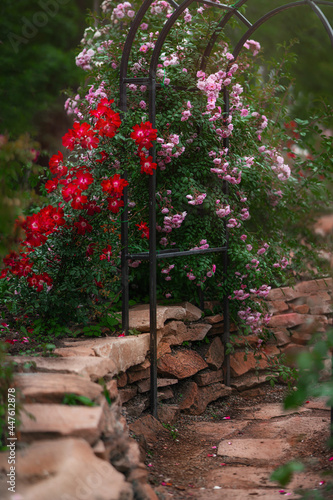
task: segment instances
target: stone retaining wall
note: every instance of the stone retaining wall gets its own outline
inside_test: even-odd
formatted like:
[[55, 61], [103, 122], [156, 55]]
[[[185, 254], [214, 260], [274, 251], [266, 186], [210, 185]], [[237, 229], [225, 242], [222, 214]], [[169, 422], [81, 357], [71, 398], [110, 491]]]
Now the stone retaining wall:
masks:
[[[254, 335], [238, 338], [235, 325], [230, 325], [236, 341], [235, 352], [230, 356], [231, 380], [231, 388], [224, 386], [224, 348], [220, 339], [224, 331], [223, 316], [218, 314], [202, 317], [202, 312], [190, 304], [169, 307], [166, 319], [162, 317], [162, 307], [158, 329], [159, 340], [158, 349], [158, 399], [163, 403], [159, 409], [159, 418], [163, 421], [170, 421], [171, 415], [176, 415], [180, 411], [191, 414], [201, 414], [209, 403], [223, 396], [227, 396], [232, 389], [240, 391], [249, 390], [266, 382], [269, 364], [269, 359], [283, 352], [289, 360], [307, 344], [314, 332], [323, 332], [332, 322], [332, 278], [328, 278], [298, 283], [295, 287], [285, 287], [271, 290], [266, 300], [267, 307], [272, 316], [269, 327], [275, 336], [255, 354], [245, 346], [257, 347], [259, 338]], [[149, 358], [142, 364], [135, 365], [119, 376], [118, 385], [121, 400], [129, 415], [136, 418], [149, 406]], [[149, 329], [147, 307], [141, 306], [132, 310], [131, 315], [132, 326], [140, 324], [142, 332]], [[186, 308], [186, 316], [182, 318], [181, 306]], [[207, 308], [213, 305], [206, 303]]]
[[[137, 442], [130, 438], [126, 421], [122, 413], [127, 414], [131, 430], [138, 436], [145, 434], [141, 427], [147, 418], [146, 428], [158, 424], [147, 417], [134, 421], [148, 408], [150, 383], [149, 340], [149, 306], [137, 306], [130, 311], [130, 327], [142, 332], [137, 336], [90, 339], [67, 339], [64, 347], [55, 351], [56, 357], [45, 358], [21, 356], [14, 358], [17, 368], [15, 383], [23, 408], [18, 436], [16, 469], [17, 489], [23, 500], [79, 500], [83, 498], [106, 500], [142, 498], [156, 500], [156, 495], [147, 482], [147, 474]], [[305, 347], [314, 331], [323, 332], [332, 322], [332, 278], [299, 283], [293, 288], [272, 289], [267, 299], [268, 310], [273, 314], [270, 324], [275, 338], [262, 347], [262, 359], [257, 360], [250, 351], [244, 360], [245, 340], [240, 338], [230, 360], [232, 379], [231, 388], [224, 385], [224, 348], [220, 338], [223, 333], [223, 317], [219, 314], [203, 315], [199, 309], [188, 303], [167, 307], [159, 305], [157, 318], [158, 334], [158, 377], [159, 417], [162, 422], [173, 423], [180, 411], [192, 414], [201, 414], [209, 403], [234, 391], [255, 391], [265, 382], [268, 358], [282, 352], [288, 355]], [[9, 471], [8, 452], [0, 453], [0, 497], [5, 500], [13, 498], [6, 483]], [[65, 394], [88, 397], [95, 406], [70, 406], [62, 404]], [[250, 345], [258, 345], [258, 337], [248, 336], [245, 341]], [[233, 324], [231, 330], [237, 336], [236, 328]]]

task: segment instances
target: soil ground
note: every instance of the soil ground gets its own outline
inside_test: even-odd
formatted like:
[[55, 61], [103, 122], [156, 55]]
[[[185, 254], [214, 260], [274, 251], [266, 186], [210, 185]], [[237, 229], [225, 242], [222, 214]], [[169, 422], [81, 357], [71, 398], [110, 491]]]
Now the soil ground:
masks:
[[[309, 499], [333, 499], [333, 490], [330, 485], [333, 481], [333, 451], [328, 445], [330, 434], [330, 410], [323, 401], [309, 401], [300, 408], [291, 412], [284, 412], [282, 403], [286, 390], [285, 386], [270, 387], [265, 385], [243, 395], [233, 395], [210, 404], [203, 415], [199, 416], [182, 415], [149, 449], [145, 460], [149, 471], [149, 481], [160, 499], [198, 499], [207, 500], [224, 498], [238, 500], [253, 498], [272, 500], [285, 495], [291, 498], [303, 498], [306, 490]], [[269, 480], [272, 470], [291, 460], [304, 462], [304, 471], [294, 475], [293, 481], [283, 488]]]

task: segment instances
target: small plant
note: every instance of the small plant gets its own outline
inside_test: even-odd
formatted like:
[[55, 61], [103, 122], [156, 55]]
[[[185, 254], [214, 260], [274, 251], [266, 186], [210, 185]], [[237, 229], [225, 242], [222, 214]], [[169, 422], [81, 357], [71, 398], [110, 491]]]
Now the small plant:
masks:
[[128, 329], [128, 334], [134, 336], [140, 335], [141, 333], [141, 332], [134, 328], [129, 330]]
[[235, 345], [238, 345], [236, 344], [232, 344], [234, 343], [227, 342], [225, 345], [226, 350], [225, 353], [226, 355], [233, 354], [235, 351]]
[[203, 338], [205, 339], [199, 340], [194, 342], [194, 346], [198, 346], [199, 347], [205, 344], [209, 344], [210, 342], [209, 338], [208, 337], [207, 335], [206, 337]]
[[273, 388], [279, 381], [287, 384], [289, 389], [292, 387], [299, 376], [298, 371], [293, 367], [288, 366], [285, 362], [285, 356], [283, 354], [275, 358], [276, 357], [269, 357], [269, 369], [271, 373], [267, 377], [266, 379], [270, 384]]
[[62, 404], [74, 406], [78, 405], [82, 405], [91, 407], [94, 406], [98, 406], [91, 399], [85, 396], [73, 394], [74, 393], [67, 393], [69, 394], [65, 394], [63, 399]]
[[113, 401], [110, 397], [109, 391], [107, 389], [105, 380], [102, 378], [101, 377], [98, 381], [98, 383], [102, 386], [103, 390], [103, 394], [109, 406], [111, 405]]
[[58, 321], [52, 320], [47, 321], [41, 318], [39, 318], [33, 322], [31, 327], [29, 330], [22, 324], [20, 328], [21, 333], [27, 336], [33, 337], [35, 340], [44, 342], [45, 343], [51, 342], [56, 338], [60, 338], [73, 335], [71, 329], [64, 325], [60, 325]]
[[220, 418], [219, 417], [218, 414], [213, 411], [214, 410], [209, 409], [209, 412], [211, 416], [211, 418], [216, 419]]
[[168, 423], [162, 423], [163, 427], [170, 431], [170, 435], [174, 441], [177, 439], [178, 439], [179, 433], [178, 429], [174, 426]]
[[25, 373], [36, 369], [36, 362], [34, 361], [24, 362], [22, 369], [23, 367], [23, 372]]
[[84, 327], [83, 326], [82, 332], [85, 336], [90, 337], [101, 337], [102, 334], [102, 330], [100, 325], [89, 325]]
[[33, 356], [37, 357], [38, 356], [48, 357], [55, 356], [52, 351], [57, 347], [52, 343], [43, 342], [41, 343], [36, 343], [36, 345], [30, 349], [24, 350], [19, 351], [19, 355], [24, 356]]

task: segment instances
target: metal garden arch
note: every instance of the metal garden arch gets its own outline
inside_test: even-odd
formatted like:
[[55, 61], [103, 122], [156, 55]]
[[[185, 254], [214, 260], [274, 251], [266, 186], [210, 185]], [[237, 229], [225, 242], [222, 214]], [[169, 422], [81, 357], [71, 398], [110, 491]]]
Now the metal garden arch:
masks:
[[[179, 17], [191, 4], [197, 3], [212, 7], [223, 12], [217, 27], [213, 33], [202, 56], [200, 69], [204, 71], [208, 59], [219, 36], [230, 20], [235, 16], [247, 29], [234, 48], [233, 55], [235, 61], [247, 39], [263, 24], [269, 19], [286, 10], [296, 7], [307, 6], [317, 15], [327, 32], [333, 48], [333, 28], [319, 6], [323, 5], [333, 7], [333, 2], [325, 0], [300, 0], [280, 6], [268, 12], [252, 23], [238, 10], [249, 0], [240, 0], [231, 6], [209, 0], [184, 0], [178, 4], [173, 0], [167, 0], [174, 10], [158, 37], [151, 59], [149, 76], [142, 78], [131, 78], [127, 76], [129, 58], [135, 36], [144, 17], [154, 0], [144, 0], [131, 26], [125, 42], [120, 69], [120, 108], [124, 114], [127, 109], [127, 84], [131, 83], [148, 85], [149, 93], [149, 119], [155, 129], [156, 115], [156, 109], [155, 104], [156, 92], [161, 85], [156, 84], [156, 71], [159, 58], [166, 38]], [[157, 345], [156, 314], [157, 302], [156, 297], [157, 259], [197, 254], [217, 252], [223, 253], [223, 263], [224, 273], [227, 274], [227, 263], [228, 235], [224, 246], [202, 250], [179, 251], [172, 249], [157, 252], [156, 245], [156, 175], [155, 170], [149, 181], [149, 226], [150, 230], [149, 251], [137, 254], [129, 253], [128, 228], [128, 212], [127, 207], [128, 201], [127, 188], [124, 189], [124, 210], [122, 214], [121, 234], [122, 250], [121, 262], [122, 278], [122, 323], [123, 329], [127, 335], [129, 324], [129, 308], [128, 259], [134, 259], [149, 260], [150, 330], [150, 350], [151, 366], [150, 377], [151, 385], [150, 396], [151, 412], [156, 418], [157, 414]], [[223, 341], [228, 342], [230, 333], [228, 297], [224, 297], [223, 303], [224, 319], [224, 328]], [[229, 98], [228, 89], [224, 87], [224, 113], [229, 114]], [[230, 385], [230, 364], [227, 356], [226, 363], [226, 385]], [[154, 162], [156, 158], [155, 144], [150, 152]], [[224, 141], [224, 146], [228, 148], [229, 138]], [[228, 194], [227, 183], [224, 183], [225, 194]], [[124, 178], [128, 177], [125, 171]]]

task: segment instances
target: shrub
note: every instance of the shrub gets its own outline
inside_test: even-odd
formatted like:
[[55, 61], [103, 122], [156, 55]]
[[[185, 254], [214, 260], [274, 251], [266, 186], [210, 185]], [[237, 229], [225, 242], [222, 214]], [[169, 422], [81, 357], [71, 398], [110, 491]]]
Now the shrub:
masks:
[[[148, 179], [155, 171], [157, 178], [157, 249], [174, 248], [182, 250], [223, 246], [229, 237], [229, 266], [227, 276], [223, 272], [221, 254], [208, 254], [158, 262], [158, 298], [196, 300], [200, 289], [205, 291], [205, 298], [221, 298], [224, 294], [229, 295], [233, 319], [243, 326], [244, 333], [253, 332], [263, 336], [270, 318], [259, 304], [272, 287], [296, 276], [304, 266], [305, 247], [310, 261], [317, 256], [311, 247], [310, 219], [316, 209], [327, 203], [328, 184], [332, 173], [332, 145], [325, 128], [330, 112], [323, 104], [320, 114], [309, 121], [302, 121], [290, 116], [290, 106], [286, 105], [288, 66], [293, 58], [288, 47], [284, 48], [282, 63], [273, 67], [268, 81], [263, 81], [260, 70], [260, 45], [251, 39], [246, 42], [238, 59], [234, 61], [227, 40], [221, 35], [204, 72], [199, 69], [202, 50], [216, 25], [213, 9], [209, 6], [186, 10], [174, 26], [164, 45], [157, 72], [156, 130], [148, 120], [148, 90], [146, 85], [128, 84], [128, 111], [119, 116], [119, 67], [126, 35], [140, 2], [118, 4], [104, 0], [100, 25], [87, 28], [76, 62], [89, 76], [77, 95], [68, 98], [65, 109], [74, 116], [74, 125], [62, 139], [68, 154], [64, 157], [60, 151], [50, 159], [50, 171], [45, 174], [45, 192], [50, 200], [48, 204], [27, 217], [22, 225], [26, 233], [20, 253], [12, 253], [4, 259], [0, 293], [15, 316], [30, 321], [38, 316], [46, 321], [85, 323], [95, 315], [104, 315], [112, 300], [118, 300], [120, 293], [120, 215], [123, 209], [122, 191], [128, 184], [130, 251], [134, 253], [148, 249]], [[147, 77], [150, 59], [157, 37], [172, 9], [166, 1], [154, 1], [135, 39], [128, 72], [129, 77]], [[144, 301], [148, 292], [147, 264], [135, 260], [131, 265], [130, 281], [135, 299]], [[224, 114], [223, 88], [229, 88], [231, 112]], [[157, 161], [153, 161], [149, 151], [155, 140], [157, 147]], [[228, 184], [228, 197], [222, 188]], [[127, 170], [127, 182], [121, 175]]]

